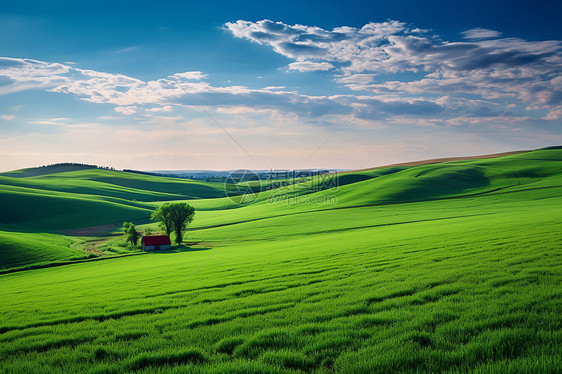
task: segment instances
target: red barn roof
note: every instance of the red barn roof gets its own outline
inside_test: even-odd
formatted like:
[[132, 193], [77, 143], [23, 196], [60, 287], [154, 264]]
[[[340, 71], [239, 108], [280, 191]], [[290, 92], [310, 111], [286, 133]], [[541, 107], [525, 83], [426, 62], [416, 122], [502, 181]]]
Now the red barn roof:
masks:
[[162, 235], [158, 236], [145, 236], [142, 238], [142, 242], [145, 246], [164, 245], [171, 245], [171, 243], [170, 239], [168, 235]]

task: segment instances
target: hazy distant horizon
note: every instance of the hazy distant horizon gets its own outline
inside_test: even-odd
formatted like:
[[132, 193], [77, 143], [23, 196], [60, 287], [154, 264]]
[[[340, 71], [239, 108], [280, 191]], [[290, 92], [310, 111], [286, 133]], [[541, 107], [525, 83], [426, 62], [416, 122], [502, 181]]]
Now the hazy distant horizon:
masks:
[[[133, 170], [141, 172], [165, 174], [176, 174], [199, 173], [227, 173], [239, 170], [249, 170], [255, 172], [284, 171], [316, 171], [327, 170], [333, 172], [339, 172], [388, 167], [404, 164], [421, 163], [436, 161], [442, 162], [442, 160], [451, 159], [451, 160], [460, 159], [485, 158], [498, 156], [506, 154], [513, 154], [522, 152], [533, 151], [531, 150], [510, 150], [512, 151], [481, 154], [445, 157], [441, 157], [413, 160], [369, 166], [370, 167], [346, 168], [320, 167], [318, 168], [280, 168], [254, 169], [242, 167], [227, 169], [149, 169], [119, 168], [112, 165], [106, 165], [81, 162], [68, 161], [38, 165], [28, 166], [22, 168], [6, 170], [0, 170], [0, 173], [13, 171], [22, 169], [37, 168], [62, 164], [83, 164], [89, 166], [94, 166], [102, 168], [112, 168], [119, 171]], [[539, 149], [555, 147], [555, 148], [562, 147], [557, 145], [538, 148]]]

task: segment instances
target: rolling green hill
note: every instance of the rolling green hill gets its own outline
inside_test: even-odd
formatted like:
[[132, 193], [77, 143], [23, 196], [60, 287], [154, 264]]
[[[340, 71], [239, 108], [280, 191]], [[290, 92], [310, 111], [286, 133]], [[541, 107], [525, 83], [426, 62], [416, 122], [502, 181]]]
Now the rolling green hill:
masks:
[[62, 171], [62, 167], [54, 167], [51, 174], [40, 168], [41, 172], [23, 170], [15, 172], [0, 174], [0, 204], [3, 208], [0, 214], [0, 224], [23, 226], [27, 228], [56, 231], [67, 229], [123, 222], [125, 220], [135, 220], [148, 219], [153, 207], [145, 202], [202, 198], [214, 198], [224, 196], [224, 185], [187, 180], [142, 175], [111, 170], [88, 168], [81, 170], [69, 166], [70, 171]]
[[[107, 233], [120, 227], [123, 221], [147, 222], [153, 209], [165, 200], [187, 200], [198, 209], [197, 219], [191, 227], [199, 228], [294, 215], [312, 211], [340, 209], [348, 207], [393, 204], [440, 199], [454, 199], [483, 194], [503, 194], [528, 189], [554, 187], [559, 185], [562, 174], [561, 149], [545, 149], [496, 158], [452, 161], [434, 164], [407, 166], [395, 166], [320, 176], [298, 180], [276, 181], [276, 186], [285, 181], [287, 186], [267, 190], [268, 181], [263, 182], [262, 191], [254, 202], [241, 208], [236, 202], [224, 196], [224, 184], [143, 175], [89, 167], [72, 166], [59, 166], [21, 170], [0, 174], [0, 228], [7, 234], [24, 230], [67, 233], [71, 230], [103, 225]], [[75, 250], [64, 250], [60, 247], [61, 259], [76, 257]], [[256, 182], [250, 182], [257, 191]]]
[[35, 266], [43, 265], [59, 261], [69, 261], [86, 258], [89, 255], [82, 251], [72, 248], [75, 242], [73, 239], [54, 234], [15, 232], [0, 231], [0, 270], [12, 268], [23, 267], [32, 265]]
[[[155, 205], [148, 202], [183, 199], [223, 197], [224, 193], [223, 185], [189, 180], [168, 178], [130, 173], [79, 165], [56, 165], [47, 167], [26, 169], [0, 174], [0, 237], [4, 243], [0, 245], [0, 269], [41, 265], [53, 262], [61, 262], [95, 256], [95, 254], [87, 252], [70, 237], [55, 234], [93, 231], [106, 234], [121, 227], [123, 221], [148, 222]], [[87, 230], [91, 227], [100, 227], [95, 230]]]
[[[315, 177], [304, 182], [259, 193], [255, 202], [241, 209], [229, 209], [237, 205], [227, 199], [193, 200], [192, 204], [204, 210], [198, 212], [198, 219], [192, 224], [196, 227], [204, 227], [220, 224], [230, 224], [247, 220], [295, 214], [311, 211], [339, 209], [361, 206], [375, 206], [436, 200], [441, 199], [463, 199], [478, 196], [487, 196], [504, 195], [503, 199], [509, 200], [512, 192], [533, 191], [540, 189], [559, 189], [562, 184], [562, 149], [545, 149], [496, 158], [454, 161], [436, 164], [382, 168]], [[338, 183], [345, 176], [344, 182], [355, 179], [354, 183]], [[216, 209], [221, 209], [220, 216], [212, 211]], [[331, 178], [337, 179], [334, 183]]]
[[[227, 198], [206, 196], [188, 201], [199, 209], [189, 235], [189, 246], [168, 251], [3, 274], [0, 279], [4, 292], [0, 312], [0, 372], [75, 372], [246, 373], [384, 373], [393, 372], [554, 373], [562, 366], [562, 325], [559, 314], [562, 307], [562, 149], [544, 149], [502, 157], [373, 169], [308, 179], [297, 184], [262, 192], [252, 204], [238, 206]], [[76, 172], [88, 182], [110, 183], [103, 177], [128, 179], [118, 172], [89, 170], [21, 178], [37, 185], [1, 185], [7, 203], [12, 197], [42, 205], [41, 199], [61, 199], [67, 204], [88, 204], [85, 211], [58, 211], [60, 222], [86, 223], [119, 221], [126, 213], [144, 215], [160, 203], [157, 197], [135, 202], [124, 197], [40, 187], [39, 179], [66, 180], [73, 189], [80, 185]], [[0, 257], [14, 266], [22, 261], [50, 261], [58, 256], [55, 248], [73, 248], [69, 238], [35, 232], [31, 236], [15, 233], [18, 227], [48, 224], [42, 218], [22, 213], [21, 221], [4, 222], [7, 233], [0, 233], [0, 239], [16, 250]], [[168, 194], [174, 191], [152, 189], [131, 176], [136, 185], [113, 181], [110, 185]], [[45, 254], [27, 258], [25, 247], [37, 248], [44, 235]], [[80, 218], [91, 209], [100, 209], [92, 218]], [[338, 183], [328, 183], [325, 178], [338, 178]], [[77, 255], [64, 252], [65, 259]]]
[[39, 173], [33, 170], [25, 169], [13, 172], [0, 174], [0, 181], [2, 185], [7, 185], [70, 193], [95, 195], [142, 201], [171, 200], [201, 198], [212, 198], [224, 196], [223, 185], [219, 183], [212, 183], [183, 179], [170, 178], [104, 169], [89, 168], [80, 170], [69, 166], [67, 171], [63, 166], [50, 169], [52, 172], [43, 171]]

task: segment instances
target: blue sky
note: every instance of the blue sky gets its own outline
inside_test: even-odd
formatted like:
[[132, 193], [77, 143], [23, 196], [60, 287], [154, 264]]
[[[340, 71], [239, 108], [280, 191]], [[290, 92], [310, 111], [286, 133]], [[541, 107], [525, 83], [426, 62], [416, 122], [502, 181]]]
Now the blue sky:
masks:
[[81, 162], [135, 169], [332, 168], [360, 168], [428, 158], [482, 154], [562, 144], [562, 6], [551, 1], [393, 1], [175, 2], [3, 1], [0, 10], [0, 171], [58, 162]]

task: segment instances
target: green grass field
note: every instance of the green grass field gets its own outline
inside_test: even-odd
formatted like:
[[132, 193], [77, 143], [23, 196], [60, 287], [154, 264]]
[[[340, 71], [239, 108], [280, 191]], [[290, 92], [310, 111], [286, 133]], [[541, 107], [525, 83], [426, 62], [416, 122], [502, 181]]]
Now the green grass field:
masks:
[[557, 373], [562, 365], [562, 149], [544, 149], [505, 157], [377, 169], [335, 175], [337, 188], [324, 177], [315, 177], [287, 187], [262, 192], [253, 203], [239, 206], [223, 196], [220, 185], [121, 173], [108, 170], [81, 170], [34, 176], [0, 175], [0, 206], [9, 208], [0, 213], [0, 263], [4, 269], [88, 257], [79, 242], [88, 238], [60, 235], [60, 230], [134, 220], [148, 227], [151, 209], [166, 200], [186, 200], [199, 209], [188, 233], [188, 245], [174, 250], [0, 274], [3, 295], [0, 307], [0, 372], [192, 373], [398, 373], [402, 372], [491, 373]]

